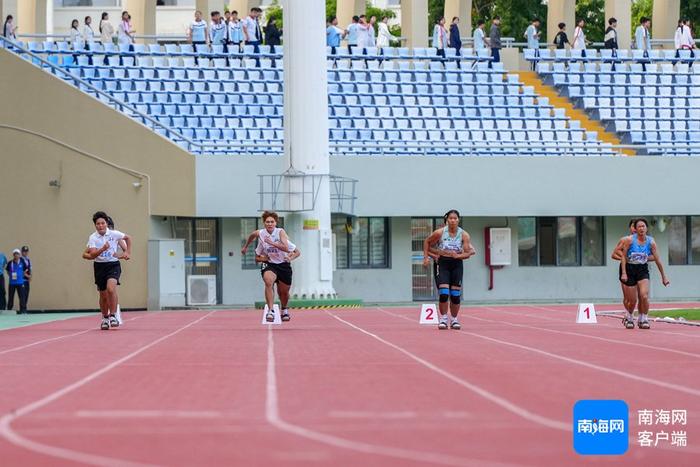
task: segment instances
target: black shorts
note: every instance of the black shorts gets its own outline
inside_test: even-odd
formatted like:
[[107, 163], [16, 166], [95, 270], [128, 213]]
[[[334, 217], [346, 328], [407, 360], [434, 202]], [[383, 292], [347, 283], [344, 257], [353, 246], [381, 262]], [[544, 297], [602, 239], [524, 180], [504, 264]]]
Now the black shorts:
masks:
[[261, 268], [261, 275], [264, 276], [265, 272], [269, 271], [273, 272], [276, 276], [276, 282], [281, 282], [287, 285], [292, 285], [292, 270], [290, 262], [284, 262], [279, 264], [273, 263], [262, 263]]
[[627, 263], [626, 266], [627, 278], [627, 282], [623, 282], [621, 278], [622, 274], [622, 269], [620, 264], [619, 270], [619, 274], [620, 282], [630, 287], [636, 286], [639, 281], [643, 280], [647, 280], [650, 278], [648, 264], [631, 264]]
[[109, 279], [115, 279], [120, 286], [121, 267], [119, 261], [111, 261], [109, 262], [94, 262], [94, 273], [95, 283], [99, 291], [105, 291], [107, 288], [107, 283]]
[[436, 263], [435, 274], [436, 285], [439, 287], [442, 284], [448, 284], [449, 286], [460, 287], [462, 286], [463, 274], [463, 261], [458, 259], [445, 257], [440, 257]]

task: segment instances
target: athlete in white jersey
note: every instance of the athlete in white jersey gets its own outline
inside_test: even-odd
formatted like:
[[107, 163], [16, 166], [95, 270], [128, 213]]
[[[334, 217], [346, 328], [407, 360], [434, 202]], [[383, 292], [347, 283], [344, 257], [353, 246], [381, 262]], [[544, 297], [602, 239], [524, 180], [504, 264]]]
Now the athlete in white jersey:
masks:
[[272, 322], [274, 318], [273, 310], [274, 300], [274, 285], [277, 284], [277, 290], [282, 310], [281, 317], [283, 321], [289, 321], [290, 317], [288, 308], [289, 294], [292, 282], [292, 270], [290, 261], [298, 256], [298, 252], [293, 258], [291, 254], [297, 248], [291, 249], [286, 232], [282, 228], [277, 228], [278, 214], [266, 210], [261, 217], [266, 228], [251, 233], [241, 251], [244, 256], [249, 245], [257, 238], [259, 243], [256, 249], [256, 262], [261, 263], [261, 272], [265, 286], [265, 300], [270, 312], [266, 315], [266, 320]]
[[[444, 215], [445, 227], [435, 230], [424, 242], [424, 266], [429, 266], [430, 257], [434, 257], [430, 250], [433, 245], [438, 243], [437, 256], [436, 281], [439, 293], [439, 303], [440, 317], [438, 328], [442, 330], [450, 327], [454, 329], [462, 329], [457, 317], [459, 312], [462, 292], [463, 268], [463, 260], [470, 258], [475, 252], [471, 244], [469, 234], [459, 227], [459, 211], [451, 210]], [[448, 301], [450, 302], [449, 309], [451, 316], [451, 324], [448, 323]]]

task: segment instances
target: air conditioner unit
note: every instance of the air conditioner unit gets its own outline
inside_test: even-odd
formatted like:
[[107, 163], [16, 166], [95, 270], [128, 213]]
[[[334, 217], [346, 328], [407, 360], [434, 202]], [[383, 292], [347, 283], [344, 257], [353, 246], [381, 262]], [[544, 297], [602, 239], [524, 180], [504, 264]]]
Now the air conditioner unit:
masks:
[[187, 279], [187, 305], [214, 305], [217, 303], [216, 276], [214, 275], [190, 275]]

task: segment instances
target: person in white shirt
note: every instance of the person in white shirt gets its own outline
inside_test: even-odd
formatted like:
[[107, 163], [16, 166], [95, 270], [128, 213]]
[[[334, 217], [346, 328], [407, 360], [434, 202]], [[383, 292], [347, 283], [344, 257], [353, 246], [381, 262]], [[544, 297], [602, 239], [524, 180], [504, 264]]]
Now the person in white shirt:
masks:
[[91, 26], [91, 16], [86, 16], [84, 20], [84, 24], [82, 28], [82, 33], [85, 43], [85, 47], [88, 51], [91, 47], [91, 44], [94, 43], [95, 35], [94, 31]]
[[6, 19], [4, 24], [2, 33], [5, 38], [9, 40], [16, 41], [16, 32], [18, 28], [14, 23], [14, 19], [12, 15], [7, 15]]
[[645, 51], [645, 56], [648, 56], [648, 51], [651, 50], [651, 39], [649, 29], [651, 22], [650, 18], [645, 17], [640, 18], [640, 25], [636, 28], [635, 35], [635, 45], [636, 49]]
[[238, 12], [234, 10], [231, 14], [228, 24], [228, 41], [229, 45], [234, 45], [239, 47], [235, 50], [240, 50], [240, 46], [244, 39], [243, 31], [242, 26], [242, 21], [238, 17]]
[[437, 49], [437, 55], [441, 57], [445, 58], [445, 50], [448, 46], [448, 35], [447, 31], [445, 27], [445, 17], [440, 17], [435, 25], [433, 29], [433, 47]]
[[201, 11], [196, 11], [194, 21], [190, 25], [188, 29], [188, 38], [189, 42], [195, 45], [201, 44], [205, 44], [209, 45], [209, 33], [207, 23], [202, 19], [202, 15]]
[[392, 35], [389, 30], [388, 25], [388, 17], [384, 16], [378, 26], [377, 47], [381, 48], [385, 47], [389, 47], [391, 42], [397, 40], [398, 38]]
[[258, 244], [256, 251], [256, 262], [261, 263], [261, 272], [265, 286], [265, 301], [270, 311], [266, 316], [266, 320], [271, 323], [274, 319], [273, 309], [274, 301], [274, 285], [277, 284], [277, 290], [281, 305], [282, 311], [281, 315], [282, 321], [290, 321], [288, 306], [289, 294], [292, 282], [292, 270], [290, 262], [295, 256], [290, 255], [294, 249], [290, 243], [286, 233], [283, 229], [276, 227], [279, 217], [276, 212], [266, 211], [261, 215], [265, 228], [252, 232], [241, 250], [242, 255], [246, 254], [248, 246], [257, 238]]
[[376, 16], [371, 16], [369, 23], [369, 27], [367, 30], [367, 47], [376, 47], [376, 34], [375, 25], [377, 21]]
[[212, 11], [211, 14], [211, 22], [209, 26], [209, 36], [211, 44], [225, 45], [227, 41], [227, 30], [228, 26], [223, 20], [223, 19], [218, 11]]
[[262, 42], [262, 30], [259, 23], [259, 18], [262, 12], [260, 8], [255, 7], [251, 9], [248, 17], [243, 20], [243, 26], [244, 40], [247, 45], [253, 45], [256, 49]]
[[[131, 250], [132, 240], [130, 236], [124, 233], [108, 228], [109, 215], [99, 210], [93, 216], [93, 222], [95, 226], [95, 231], [89, 238], [87, 245], [88, 250], [83, 257], [94, 261], [93, 266], [95, 283], [98, 287], [100, 310], [102, 315], [101, 330], [107, 330], [111, 327], [118, 327], [119, 323], [116, 317], [110, 310], [116, 311], [118, 303], [117, 286], [120, 282], [121, 272], [120, 259], [129, 260], [131, 256]], [[127, 248], [122, 253], [118, 253], [119, 244], [123, 241]]]
[[358, 24], [357, 29], [357, 47], [360, 49], [364, 49], [371, 46], [371, 40], [370, 36], [373, 36], [373, 32], [369, 32], [371, 27], [368, 23], [365, 15], [360, 15]]
[[692, 51], [695, 47], [695, 42], [692, 36], [689, 20], [687, 19], [683, 19], [679, 21], [674, 37], [674, 41], [675, 47], [677, 51], [676, 57], [680, 57], [679, 50], [690, 50], [691, 57], [694, 57], [694, 53]]
[[121, 16], [121, 21], [118, 27], [118, 43], [121, 45], [128, 45], [134, 43], [134, 36], [135, 32], [131, 26], [131, 17], [127, 11], [124, 11]]
[[79, 28], [79, 21], [75, 18], [71, 23], [70, 38], [71, 46], [73, 50], [84, 50], [85, 46], [85, 42], [82, 34]]
[[485, 27], [485, 21], [480, 19], [477, 23], [477, 27], [474, 30], [472, 40], [473, 38], [473, 46], [475, 51], [482, 50], [486, 50], [486, 42], [484, 29]]
[[107, 12], [103, 12], [101, 16], [101, 20], [99, 25], [100, 39], [103, 44], [112, 43], [114, 34], [114, 29], [113, 25], [109, 21], [109, 17]]
[[586, 56], [586, 46], [588, 41], [586, 39], [584, 30], [585, 22], [583, 19], [579, 19], [575, 28], [574, 33], [572, 45], [573, 49], [581, 50], [581, 56], [584, 57]]

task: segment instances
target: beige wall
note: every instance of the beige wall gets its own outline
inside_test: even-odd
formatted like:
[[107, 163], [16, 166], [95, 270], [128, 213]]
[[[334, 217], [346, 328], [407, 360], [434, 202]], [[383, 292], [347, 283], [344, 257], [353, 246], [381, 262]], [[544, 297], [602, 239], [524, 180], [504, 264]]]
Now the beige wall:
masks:
[[[38, 136], [0, 127], [2, 183], [0, 187], [0, 249], [7, 253], [21, 244], [30, 244], [35, 273], [30, 301], [31, 309], [71, 309], [96, 308], [97, 304], [90, 263], [80, 258], [89, 235], [94, 229], [90, 217], [95, 210], [104, 210], [114, 217], [118, 228], [134, 236], [134, 259], [124, 265], [124, 278], [120, 301], [123, 307], [145, 307], [147, 300], [147, 241], [149, 237], [150, 214], [192, 216], [195, 209], [195, 178], [194, 157], [136, 122], [4, 50], [0, 50], [0, 95], [4, 97], [0, 110], [0, 125], [9, 125], [44, 134], [122, 167], [150, 175], [151, 208], [149, 213], [149, 184], [146, 178], [139, 189], [132, 185], [140, 179], [130, 174]], [[48, 186], [50, 180], [60, 180], [60, 188]]]

